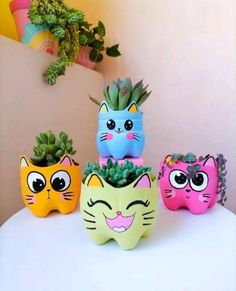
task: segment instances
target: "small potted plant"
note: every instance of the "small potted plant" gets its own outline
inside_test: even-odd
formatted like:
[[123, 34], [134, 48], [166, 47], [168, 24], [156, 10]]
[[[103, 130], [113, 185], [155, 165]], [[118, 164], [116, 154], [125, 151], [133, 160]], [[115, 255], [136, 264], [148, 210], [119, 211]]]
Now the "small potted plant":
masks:
[[28, 45], [32, 48], [36, 48], [49, 53], [58, 55], [59, 59], [54, 63], [48, 67], [44, 74], [44, 78], [48, 84], [53, 85], [56, 83], [58, 77], [65, 74], [66, 68], [75, 62], [89, 68], [94, 68], [96, 64], [102, 61], [104, 52], [111, 57], [116, 57], [120, 55], [118, 48], [118, 44], [108, 47], [104, 46], [105, 26], [100, 20], [97, 26], [92, 27], [84, 18], [84, 14], [80, 11], [65, 5], [64, 0], [55, 0], [52, 2], [49, 0], [12, 0], [10, 4], [11, 11], [14, 17], [20, 41]]
[[101, 166], [97, 163], [88, 163], [82, 185], [80, 205], [81, 207], [81, 213], [86, 230], [93, 241], [97, 244], [103, 244], [113, 238], [119, 245], [122, 249], [131, 249], [136, 246], [141, 237], [148, 236], [155, 225], [157, 217], [157, 192], [156, 179], [151, 173], [151, 169], [147, 167], [137, 166], [130, 161], [126, 160], [123, 165], [119, 165], [117, 161], [113, 162], [109, 158], [106, 165]]
[[28, 23], [30, 23], [30, 21], [28, 17], [28, 13], [30, 5], [31, 0], [12, 0], [9, 4], [11, 12], [13, 16], [15, 22], [19, 40], [21, 41], [22, 38], [24, 34], [25, 26]]
[[94, 27], [85, 20], [79, 27], [79, 38], [80, 48], [79, 53], [77, 57], [76, 62], [84, 66], [89, 68], [94, 69], [97, 63], [101, 62], [103, 59], [103, 53], [105, 52], [107, 56], [113, 57], [117, 57], [121, 55], [119, 49], [119, 44], [116, 44], [110, 47], [105, 47], [104, 39], [106, 32], [105, 27], [102, 21], [98, 21], [98, 25]]
[[45, 79], [49, 85], [55, 85], [58, 76], [64, 75], [66, 68], [72, 64], [75, 60], [77, 56], [79, 49], [79, 43], [78, 32], [80, 24], [83, 24], [84, 16], [82, 12], [66, 5], [63, 0], [54, 0], [53, 3], [49, 0], [32, 0], [31, 3], [29, 13], [29, 17], [33, 25], [41, 27], [43, 25], [47, 26], [49, 30], [56, 39], [58, 39], [58, 53], [59, 59], [48, 68], [44, 74]]
[[111, 84], [104, 87], [104, 92], [105, 100], [101, 102], [94, 98], [90, 97], [91, 100], [100, 106], [98, 118], [97, 147], [101, 159], [111, 157], [115, 159], [136, 158], [140, 158], [144, 148], [143, 115], [139, 107], [148, 97], [152, 93], [147, 91], [148, 85], [144, 86], [142, 80], [133, 85], [129, 77], [123, 80], [118, 79]]
[[49, 30], [47, 25], [42, 25], [36, 26], [30, 23], [30, 20], [28, 16], [31, 3], [31, 0], [12, 0], [9, 5], [14, 18], [19, 39], [22, 43], [27, 44], [32, 48], [36, 48], [42, 51], [48, 52], [55, 55], [57, 46], [56, 43], [56, 39]]
[[183, 207], [189, 209], [194, 214], [200, 214], [205, 212], [215, 204], [220, 194], [219, 204], [220, 202], [223, 206], [226, 199], [225, 193], [226, 187], [226, 166], [225, 168], [226, 161], [222, 154], [219, 154], [215, 159], [212, 155], [202, 156], [198, 158], [192, 153], [185, 154], [187, 155], [177, 154], [168, 155], [161, 163], [160, 167], [161, 169], [159, 174], [160, 186], [162, 198], [166, 207], [172, 210], [176, 210]]
[[36, 136], [37, 145], [33, 148], [34, 154], [29, 160], [24, 156], [21, 157], [20, 162], [21, 187], [23, 200], [26, 207], [36, 216], [45, 217], [52, 211], [56, 210], [63, 214], [71, 213], [75, 209], [80, 193], [80, 169], [79, 164], [74, 161], [70, 156], [75, 154], [72, 144], [72, 140], [68, 138], [67, 134], [61, 131], [58, 137], [51, 131], [47, 131]]

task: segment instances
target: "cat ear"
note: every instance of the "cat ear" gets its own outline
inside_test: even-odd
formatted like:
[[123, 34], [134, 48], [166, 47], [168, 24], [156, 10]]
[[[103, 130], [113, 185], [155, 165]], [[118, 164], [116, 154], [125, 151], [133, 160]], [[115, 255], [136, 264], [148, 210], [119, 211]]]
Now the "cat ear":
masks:
[[20, 160], [20, 167], [22, 168], [30, 166], [29, 165], [26, 158], [23, 156], [22, 156]]
[[167, 155], [164, 160], [163, 163], [164, 165], [164, 163], [167, 164], [168, 164], [171, 158], [171, 155]]
[[175, 165], [176, 163], [176, 162], [172, 160], [172, 156], [171, 155], [167, 155], [163, 162], [163, 166], [165, 164], [171, 167]]
[[108, 106], [107, 106], [106, 102], [102, 102], [100, 106], [99, 112], [104, 113], [109, 112]]
[[128, 108], [128, 112], [133, 113], [137, 113], [138, 111], [138, 107], [136, 103], [134, 102], [132, 102]]
[[90, 187], [104, 187], [102, 182], [100, 178], [97, 174], [92, 174], [89, 179], [87, 183], [87, 186]]
[[146, 173], [144, 173], [134, 185], [133, 187], [136, 188], [151, 188], [151, 181], [149, 175]]
[[215, 167], [216, 165], [215, 160], [213, 156], [208, 156], [210, 157], [206, 157], [208, 158], [204, 161], [203, 166]]
[[61, 165], [67, 166], [71, 166], [72, 164], [72, 162], [69, 156], [65, 155], [60, 162]]

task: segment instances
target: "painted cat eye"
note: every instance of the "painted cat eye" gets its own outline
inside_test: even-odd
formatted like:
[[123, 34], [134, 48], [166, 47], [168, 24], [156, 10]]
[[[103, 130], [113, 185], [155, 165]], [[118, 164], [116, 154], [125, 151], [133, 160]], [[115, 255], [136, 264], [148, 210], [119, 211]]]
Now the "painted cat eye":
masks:
[[146, 207], [148, 207], [150, 203], [150, 201], [146, 200], [145, 202], [141, 200], [134, 200], [136, 201], [132, 201], [131, 204], [130, 202], [126, 208], [127, 211], [130, 207], [131, 207], [135, 205], [142, 205]]
[[129, 131], [130, 130], [133, 128], [133, 122], [130, 120], [126, 120], [124, 124], [125, 129]]
[[199, 192], [204, 190], [207, 187], [208, 183], [208, 175], [204, 172], [197, 172], [195, 176], [195, 177], [190, 179], [190, 184], [191, 188], [195, 191], [199, 191]]
[[46, 180], [44, 176], [40, 173], [36, 172], [30, 172], [27, 178], [27, 180], [28, 186], [31, 191], [35, 193], [39, 193], [40, 192], [44, 189], [46, 184]]
[[90, 201], [87, 202], [87, 204], [89, 207], [93, 207], [95, 205], [99, 203], [103, 204], [109, 208], [111, 211], [112, 209], [111, 205], [107, 202], [103, 200], [97, 200], [93, 201], [91, 198]]
[[107, 128], [111, 130], [113, 130], [115, 128], [116, 124], [114, 120], [112, 119], [111, 119], [107, 121]]
[[60, 170], [62, 171], [57, 171], [56, 174], [55, 172], [51, 178], [51, 185], [54, 190], [57, 191], [61, 192], [67, 190], [70, 185], [71, 181], [70, 176], [66, 171]]
[[178, 189], [182, 189], [183, 188], [187, 185], [188, 181], [186, 174], [183, 171], [179, 170], [174, 170], [170, 173], [169, 178], [170, 182], [173, 187]]

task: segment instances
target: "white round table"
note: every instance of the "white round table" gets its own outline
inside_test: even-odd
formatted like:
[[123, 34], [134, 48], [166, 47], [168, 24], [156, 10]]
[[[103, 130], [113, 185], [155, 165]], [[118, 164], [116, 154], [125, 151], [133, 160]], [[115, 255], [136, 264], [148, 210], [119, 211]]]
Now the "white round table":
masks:
[[0, 229], [0, 290], [5, 291], [83, 291], [98, 290], [105, 291], [148, 290], [155, 291], [236, 291], [235, 281], [236, 271], [236, 241], [235, 234], [236, 220], [234, 214], [220, 206], [216, 206], [205, 214], [201, 215], [193, 215], [186, 210], [173, 212], [164, 208], [160, 208], [158, 223], [153, 234], [148, 238], [143, 238], [135, 249], [127, 251], [120, 249], [116, 242], [112, 241], [101, 246], [94, 245], [89, 239], [82, 225], [80, 214], [78, 210], [68, 215], [61, 215], [55, 212], [46, 218], [33, 217], [27, 209], [23, 209], [10, 218]]

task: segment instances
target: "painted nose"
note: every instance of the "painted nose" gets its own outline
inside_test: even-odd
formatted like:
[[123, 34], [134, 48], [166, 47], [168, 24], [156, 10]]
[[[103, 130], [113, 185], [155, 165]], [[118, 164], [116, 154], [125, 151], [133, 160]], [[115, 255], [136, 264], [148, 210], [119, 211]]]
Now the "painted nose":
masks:
[[191, 190], [190, 189], [186, 189], [186, 191], [188, 194]]
[[115, 212], [118, 214], [116, 215], [121, 215], [122, 212], [120, 211]]
[[49, 200], [50, 198], [49, 192], [50, 194], [50, 189], [47, 189], [48, 195], [47, 199]]
[[122, 129], [118, 128], [118, 132], [119, 131]]

